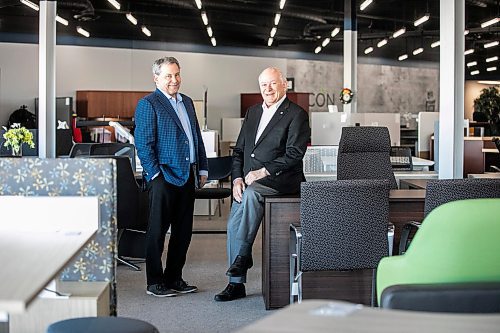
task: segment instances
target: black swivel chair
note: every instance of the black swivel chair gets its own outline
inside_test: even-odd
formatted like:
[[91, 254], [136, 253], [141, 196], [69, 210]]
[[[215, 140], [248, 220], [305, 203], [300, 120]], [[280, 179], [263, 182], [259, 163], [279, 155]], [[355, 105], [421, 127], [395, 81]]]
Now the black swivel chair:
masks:
[[218, 199], [219, 216], [221, 216], [221, 201], [225, 198], [231, 197], [232, 193], [231, 188], [225, 188], [223, 185], [223, 180], [227, 179], [231, 175], [232, 167], [232, 156], [225, 156], [223, 157], [208, 158], [208, 166], [209, 170], [208, 177], [207, 181], [212, 181], [216, 180], [219, 181], [218, 187], [214, 188], [207, 187], [207, 188], [196, 189], [195, 194], [196, 199], [209, 199], [209, 219], [211, 219], [211, 199]]
[[[370, 281], [363, 281], [359, 274], [360, 270], [370, 270], [374, 273], [379, 262], [382, 257], [388, 256], [389, 249], [387, 235], [387, 229], [389, 221], [389, 182], [385, 180], [342, 180], [334, 181], [302, 182], [301, 187], [300, 220], [301, 226], [291, 225], [290, 244], [290, 303], [293, 303], [296, 295], [300, 303], [302, 299], [302, 273], [313, 271], [342, 271], [350, 277], [349, 287], [352, 288], [352, 293], [344, 293], [341, 297], [343, 287], [339, 287], [335, 293], [339, 299], [355, 302], [359, 302], [370, 303], [365, 297], [371, 287], [371, 305], [375, 303], [374, 278]], [[343, 280], [344, 277], [334, 278], [331, 284]]]
[[[453, 201], [469, 199], [490, 198], [500, 198], [500, 179], [442, 179], [440, 180], [431, 180], [427, 183], [426, 190], [426, 194], [424, 206], [424, 218], [435, 208], [449, 202]], [[421, 222], [408, 222], [402, 229], [399, 247], [399, 254], [404, 254], [408, 248], [410, 235], [420, 227]]]
[[337, 161], [337, 180], [362, 179], [388, 179], [391, 189], [397, 189], [397, 185], [391, 164], [390, 157], [391, 148], [389, 130], [385, 127], [367, 127], [359, 126], [355, 127], [343, 127], [339, 147]]
[[106, 155], [125, 156], [129, 157], [132, 169], [135, 173], [136, 167], [136, 163], [135, 146], [130, 143], [124, 143], [114, 142], [112, 143], [98, 143], [90, 145], [90, 150], [89, 155]]
[[69, 154], [69, 157], [72, 158], [80, 156], [88, 156], [90, 153], [90, 149], [93, 144], [94, 143], [74, 143], [72, 147]]

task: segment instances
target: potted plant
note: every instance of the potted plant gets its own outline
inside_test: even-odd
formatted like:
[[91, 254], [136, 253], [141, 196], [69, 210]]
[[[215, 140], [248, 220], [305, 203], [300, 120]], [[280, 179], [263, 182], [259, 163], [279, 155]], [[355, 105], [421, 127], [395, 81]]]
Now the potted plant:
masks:
[[19, 123], [14, 123], [9, 130], [3, 126], [3, 127], [6, 132], [2, 135], [5, 140], [4, 145], [6, 147], [11, 147], [13, 157], [14, 156], [22, 156], [22, 148], [23, 144], [27, 144], [31, 148], [35, 147], [33, 140], [33, 134], [29, 130], [24, 127], [21, 127]]
[[500, 91], [495, 87], [490, 87], [482, 90], [480, 96], [474, 100], [474, 110], [485, 115], [489, 123], [491, 132], [490, 135], [500, 135]]

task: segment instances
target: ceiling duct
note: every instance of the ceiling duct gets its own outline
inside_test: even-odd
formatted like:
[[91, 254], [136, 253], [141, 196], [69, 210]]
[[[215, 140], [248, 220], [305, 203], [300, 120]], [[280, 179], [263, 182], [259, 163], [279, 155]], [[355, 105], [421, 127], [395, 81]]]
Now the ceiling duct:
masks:
[[100, 17], [95, 15], [95, 11], [93, 6], [90, 0], [84, 0], [79, 2], [71, 1], [58, 1], [57, 4], [58, 8], [70, 8], [79, 13], [73, 15], [74, 19], [81, 21], [93, 21], [98, 19]]

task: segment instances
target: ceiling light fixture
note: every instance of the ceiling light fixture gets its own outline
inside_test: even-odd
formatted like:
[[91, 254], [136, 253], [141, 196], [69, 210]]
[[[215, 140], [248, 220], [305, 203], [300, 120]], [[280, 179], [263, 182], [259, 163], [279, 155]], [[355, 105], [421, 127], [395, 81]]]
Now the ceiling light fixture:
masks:
[[286, 0], [280, 0], [279, 7], [281, 11], [283, 9], [286, 2]]
[[131, 13], [127, 13], [126, 16], [126, 17], [133, 25], [137, 25], [138, 21], [137, 20]]
[[489, 62], [497, 61], [498, 60], [498, 56], [494, 56], [494, 57], [487, 58], [486, 60], [487, 64]]
[[216, 42], [216, 41], [215, 37], [212, 37], [211, 40], [211, 44], [212, 42], [213, 47], [215, 47], [217, 43]]
[[479, 80], [481, 81], [476, 81], [481, 84], [496, 85], [500, 85], [500, 81], [484, 80]]
[[207, 26], [207, 32], [209, 37], [212, 37], [213, 35], [213, 31], [211, 27], [209, 26]]
[[408, 54], [402, 54], [404, 55], [400, 55], [398, 58], [399, 61], [402, 61], [408, 59]]
[[273, 27], [271, 30], [270, 35], [270, 37], [274, 37], [277, 31], [277, 27]]
[[330, 42], [330, 37], [329, 39], [328, 37], [324, 39], [322, 43], [322, 47], [326, 47]]
[[56, 21], [66, 26], [68, 26], [69, 22], [65, 19], [57, 15], [56, 16]]
[[39, 11], [39, 6], [36, 4], [28, 0], [20, 0], [21, 3], [37, 11]]
[[273, 42], [273, 38], [271, 36], [269, 39], [268, 37], [268, 41], [267, 44], [269, 48], [271, 46]]
[[495, 42], [491, 42], [483, 45], [484, 48], [488, 48], [493, 47], [499, 45], [499, 41], [493, 41]]
[[195, 1], [197, 8], [201, 10], [202, 6], [202, 4], [201, 0], [195, 0]]
[[120, 10], [121, 6], [119, 2], [115, 0], [107, 0], [110, 4], [114, 6], [117, 10]]
[[468, 55], [474, 53], [474, 49], [469, 49], [465, 51], [464, 54], [464, 55]]
[[337, 27], [333, 29], [331, 33], [331, 37], [335, 37], [340, 31], [340, 28]]
[[468, 63], [465, 65], [468, 67], [476, 66], [477, 65], [477, 61], [473, 61]]
[[490, 67], [486, 69], [488, 72], [494, 71], [497, 70], [497, 67]]
[[79, 26], [77, 26], [76, 31], [80, 34], [88, 38], [89, 36], [90, 38], [90, 33]]
[[464, 29], [464, 36], [468, 35], [470, 32], [467, 28], [465, 31]]
[[373, 1], [374, 0], [365, 0], [360, 6], [360, 11], [362, 11], [368, 7]]
[[500, 17], [495, 17], [497, 18], [494, 18], [485, 22], [481, 23], [481, 28], [484, 28], [497, 23], [500, 22]]
[[436, 41], [432, 43], [431, 44], [431, 48], [434, 48], [440, 46], [440, 41]]
[[415, 27], [418, 26], [423, 23], [429, 20], [430, 16], [430, 14], [426, 13], [425, 15], [415, 21], [414, 24]]
[[379, 48], [387, 44], [388, 40], [386, 38], [382, 40], [377, 43], [377, 47], [379, 47]]
[[208, 19], [207, 15], [205, 11], [202, 11], [201, 13], [201, 17], [203, 22], [205, 26], [208, 25]]
[[423, 52], [425, 50], [421, 47], [418, 48], [414, 50], [413, 50], [412, 54], [415, 55], [417, 55]]
[[406, 28], [404, 27], [400, 29], [393, 33], [392, 37], [395, 38], [396, 38], [402, 35], [406, 32]]
[[317, 46], [314, 51], [316, 54], [320, 52], [321, 52], [322, 48], [321, 46]]
[[281, 17], [281, 14], [280, 13], [276, 13], [275, 15], [274, 22], [275, 25], [278, 25]]
[[480, 71], [479, 70], [475, 70], [471, 72], [470, 71], [470, 75], [476, 75], [480, 73]]
[[151, 32], [150, 31], [147, 27], [143, 25], [141, 29], [141, 30], [145, 35], [149, 37], [151, 36]]
[[370, 47], [365, 48], [364, 52], [365, 54], [369, 54], [369, 53], [373, 52], [374, 48], [370, 46]]

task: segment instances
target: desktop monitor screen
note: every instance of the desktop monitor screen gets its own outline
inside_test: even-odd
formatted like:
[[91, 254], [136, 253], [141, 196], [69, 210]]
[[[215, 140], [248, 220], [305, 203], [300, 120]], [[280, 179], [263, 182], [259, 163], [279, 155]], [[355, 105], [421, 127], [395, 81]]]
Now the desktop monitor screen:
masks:
[[311, 112], [311, 145], [338, 145], [341, 137], [342, 127], [349, 126], [345, 112]]

